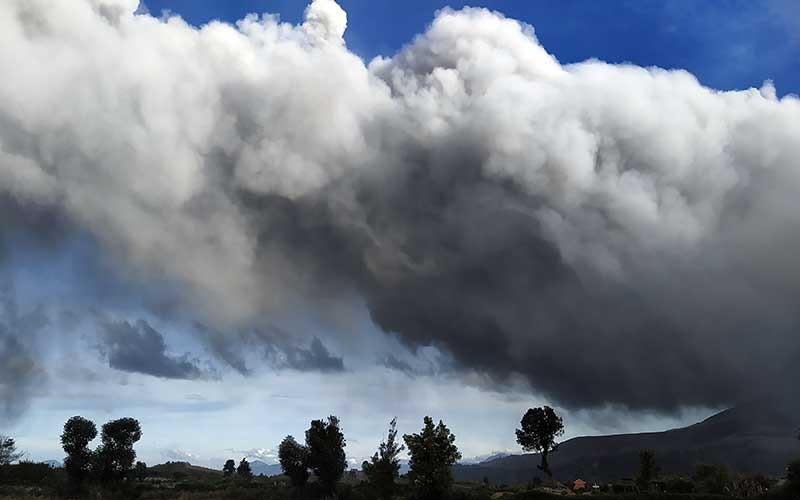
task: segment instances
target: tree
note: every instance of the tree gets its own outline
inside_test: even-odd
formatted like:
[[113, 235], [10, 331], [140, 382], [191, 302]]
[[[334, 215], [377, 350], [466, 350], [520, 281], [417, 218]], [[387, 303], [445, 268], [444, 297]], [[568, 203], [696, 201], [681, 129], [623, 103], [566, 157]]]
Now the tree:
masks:
[[731, 481], [729, 471], [723, 466], [706, 464], [702, 464], [697, 466], [695, 470], [694, 481], [697, 486], [698, 492], [703, 493], [723, 495], [727, 493], [731, 488]]
[[339, 427], [339, 419], [335, 416], [329, 416], [327, 422], [320, 420], [313, 420], [309, 428], [306, 432], [306, 443], [309, 455], [309, 465], [327, 494], [332, 494], [335, 490], [336, 485], [343, 475], [346, 467], [346, 457], [344, 449], [346, 445], [344, 436]]
[[[786, 485], [785, 487], [788, 493], [795, 496], [800, 495], [800, 459], [796, 459], [788, 464], [786, 470]], [[799, 432], [796, 439], [800, 440], [800, 434]]]
[[795, 460], [788, 465], [786, 469], [786, 488], [790, 494], [795, 495], [795, 497], [800, 494], [800, 460]]
[[80, 416], [74, 416], [65, 423], [61, 437], [62, 448], [68, 454], [64, 461], [64, 465], [67, 475], [72, 482], [76, 484], [82, 483], [90, 474], [93, 457], [92, 451], [88, 449], [88, 445], [97, 435], [97, 430], [95, 424], [91, 421]]
[[544, 472], [552, 482], [553, 477], [548, 462], [548, 454], [557, 450], [558, 445], [555, 439], [563, 434], [564, 430], [563, 421], [550, 406], [528, 409], [521, 421], [521, 429], [516, 430], [517, 441], [525, 451], [533, 451], [541, 453], [541, 464], [537, 467]]
[[398, 444], [396, 440], [397, 435], [396, 424], [396, 418], [393, 418], [389, 425], [388, 437], [385, 441], [380, 443], [378, 450], [372, 457], [370, 461], [364, 461], [362, 465], [362, 470], [366, 476], [368, 481], [374, 490], [379, 499], [386, 500], [390, 499], [394, 494], [396, 488], [395, 481], [399, 476], [400, 464], [398, 456], [405, 448], [402, 444]]
[[795, 460], [788, 465], [786, 471], [786, 477], [787, 481], [791, 483], [795, 483], [800, 487], [800, 460]]
[[686, 494], [694, 492], [694, 484], [692, 480], [681, 476], [673, 476], [666, 481], [666, 491], [670, 493], [675, 493]]
[[431, 417], [426, 415], [421, 433], [402, 436], [410, 453], [410, 470], [408, 476], [419, 500], [432, 500], [446, 497], [453, 481], [451, 467], [462, 457], [455, 444], [455, 437], [441, 420], [435, 427]]
[[639, 475], [637, 479], [637, 485], [641, 491], [645, 491], [649, 490], [651, 481], [657, 476], [659, 469], [656, 463], [655, 456], [655, 452], [652, 450], [643, 450], [639, 452], [640, 468]]
[[764, 476], [759, 474], [752, 475], [746, 474], [739, 474], [735, 479], [732, 486], [732, 496], [744, 498], [763, 497], [770, 487], [770, 480]]
[[8, 465], [18, 460], [25, 454], [17, 451], [15, 440], [13, 438], [0, 434], [0, 465]]
[[134, 468], [133, 472], [134, 476], [137, 480], [142, 481], [147, 477], [147, 464], [141, 461], [137, 461]]
[[308, 480], [309, 476], [308, 466], [309, 462], [309, 452], [307, 447], [299, 444], [292, 435], [288, 436], [280, 443], [278, 453], [280, 464], [285, 474], [290, 478], [291, 482], [294, 487], [301, 487], [305, 485]]
[[234, 460], [232, 459], [228, 459], [225, 463], [223, 467], [224, 478], [225, 477], [231, 477], [236, 471], [236, 465]]
[[123, 480], [132, 469], [136, 456], [133, 446], [141, 437], [141, 429], [138, 420], [127, 417], [108, 422], [103, 425], [101, 437], [102, 443], [95, 453], [95, 465], [98, 478], [105, 482]]
[[244, 457], [239, 464], [236, 470], [237, 476], [243, 479], [248, 480], [252, 479], [253, 475], [250, 464]]

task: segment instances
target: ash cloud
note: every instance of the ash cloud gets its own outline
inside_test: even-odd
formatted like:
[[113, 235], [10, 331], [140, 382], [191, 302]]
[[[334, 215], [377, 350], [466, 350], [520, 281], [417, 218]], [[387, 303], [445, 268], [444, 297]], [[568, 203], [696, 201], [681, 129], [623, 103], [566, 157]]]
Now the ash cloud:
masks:
[[46, 314], [40, 307], [29, 311], [20, 310], [12, 286], [4, 286], [0, 294], [0, 422], [13, 422], [27, 409], [29, 402], [37, 387], [45, 378], [43, 368], [35, 353], [35, 337], [49, 322]]
[[[38, 337], [42, 330], [51, 323], [44, 306], [31, 306], [20, 303], [13, 268], [19, 264], [21, 255], [34, 260], [42, 249], [63, 249], [64, 240], [72, 229], [60, 213], [47, 207], [26, 205], [7, 192], [1, 192], [0, 197], [0, 422], [9, 423], [19, 418], [29, 406], [30, 400], [46, 379], [44, 364], [40, 358]], [[49, 258], [53, 253], [44, 252]]]
[[4, 328], [0, 328], [0, 420], [6, 422], [11, 421], [20, 416], [27, 407], [28, 401], [39, 371], [35, 360], [28, 350], [21, 343], [17, 338], [6, 332]]
[[195, 379], [207, 375], [195, 359], [191, 359], [188, 355], [174, 356], [169, 354], [163, 335], [144, 320], [138, 320], [135, 324], [127, 321], [110, 321], [101, 325], [102, 330], [99, 349], [107, 358], [110, 367], [122, 371], [145, 374], [163, 378], [178, 379]]
[[293, 346], [282, 346], [274, 344], [267, 344], [265, 356], [271, 366], [281, 369], [292, 369], [300, 371], [335, 372], [344, 372], [344, 364], [343, 359], [332, 354], [318, 337], [313, 337], [308, 348]]
[[242, 375], [252, 375], [253, 369], [248, 364], [264, 365], [273, 370], [291, 370], [326, 373], [343, 372], [345, 367], [343, 358], [332, 353], [321, 339], [315, 335], [311, 337], [306, 347], [302, 336], [273, 325], [266, 325], [262, 327], [227, 331], [216, 330], [205, 325], [196, 323], [194, 327], [209, 349], [218, 360]]
[[393, 370], [399, 371], [405, 374], [410, 377], [414, 377], [415, 373], [414, 369], [411, 367], [409, 363], [398, 358], [392, 354], [388, 354], [379, 360], [379, 364]]
[[[181, 305], [206, 326], [212, 350], [244, 374], [249, 371], [235, 344], [246, 345], [254, 336], [216, 333], [258, 330], [267, 318], [308, 314], [323, 318], [341, 301], [363, 300], [376, 324], [414, 347], [433, 345], [450, 354], [456, 367], [486, 375], [500, 388], [512, 376], [523, 375], [534, 390], [569, 408], [622, 407], [671, 411], [686, 405], [728, 405], [768, 386], [779, 392], [798, 376], [797, 354], [800, 230], [796, 199], [800, 188], [800, 101], [792, 95], [778, 99], [772, 86], [727, 93], [704, 87], [689, 73], [592, 61], [564, 66], [537, 41], [533, 28], [484, 9], [442, 10], [427, 30], [394, 56], [365, 63], [345, 47], [346, 14], [331, 0], [314, 0], [302, 25], [281, 24], [273, 17], [250, 16], [233, 26], [215, 22], [197, 29], [174, 17], [163, 20], [139, 13], [133, 0], [10, 0], [0, 6], [0, 86], [0, 191], [27, 209], [45, 207], [96, 238], [110, 259], [137, 276], [169, 280], [181, 293]], [[278, 344], [287, 365], [334, 369], [343, 365], [318, 338], [307, 350], [297, 341]]]

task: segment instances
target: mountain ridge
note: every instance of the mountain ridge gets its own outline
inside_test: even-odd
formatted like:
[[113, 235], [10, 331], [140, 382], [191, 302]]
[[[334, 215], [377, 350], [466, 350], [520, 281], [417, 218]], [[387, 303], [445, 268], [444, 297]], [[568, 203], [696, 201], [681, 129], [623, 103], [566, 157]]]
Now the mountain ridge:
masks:
[[[579, 478], [594, 481], [608, 481], [635, 476], [639, 465], [639, 452], [644, 449], [654, 450], [663, 474], [691, 475], [698, 464], [711, 463], [723, 465], [735, 472], [781, 476], [788, 462], [800, 455], [800, 443], [796, 440], [794, 418], [789, 413], [755, 403], [727, 409], [689, 426], [656, 432], [577, 437], [561, 443], [557, 452], [550, 454], [550, 465], [557, 479], [569, 480]], [[537, 467], [540, 460], [539, 454], [522, 454], [503, 457], [477, 464], [458, 464], [453, 469], [454, 477], [459, 480], [481, 481], [486, 477], [490, 482], [513, 484], [525, 483], [536, 477], [544, 479]]]

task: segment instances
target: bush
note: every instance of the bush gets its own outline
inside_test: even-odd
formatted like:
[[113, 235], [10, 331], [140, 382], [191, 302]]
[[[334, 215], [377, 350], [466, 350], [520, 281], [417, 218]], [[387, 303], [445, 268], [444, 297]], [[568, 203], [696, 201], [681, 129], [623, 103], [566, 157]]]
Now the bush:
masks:
[[786, 472], [786, 478], [787, 480], [785, 489], [791, 496], [800, 496], [800, 459], [791, 462], [787, 467]]
[[0, 481], [9, 484], [46, 484], [50, 483], [60, 475], [58, 471], [43, 463], [35, 463], [27, 461], [22, 461], [17, 464], [11, 465], [7, 465], [0, 467]]
[[694, 492], [694, 483], [690, 479], [682, 477], [672, 477], [666, 481], [666, 491], [669, 493], [673, 493], [686, 494]]

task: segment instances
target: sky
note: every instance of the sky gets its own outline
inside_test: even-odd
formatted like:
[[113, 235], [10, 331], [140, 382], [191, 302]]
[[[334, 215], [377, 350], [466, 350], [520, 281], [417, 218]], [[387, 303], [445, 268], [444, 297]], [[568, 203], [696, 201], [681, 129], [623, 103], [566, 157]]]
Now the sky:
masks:
[[799, 275], [796, 269], [800, 138], [799, 8], [795, 2], [516, 1], [454, 2], [313, 1], [70, 0], [56, 5], [42, 0], [11, 0], [0, 9], [0, 105], [0, 433], [11, 435], [32, 460], [62, 459], [58, 440], [64, 421], [78, 413], [100, 424], [126, 415], [140, 419], [144, 433], [136, 452], [149, 464], [178, 459], [217, 468], [229, 457], [275, 462], [277, 445], [287, 433], [301, 438], [311, 419], [340, 416], [352, 466], [373, 453], [395, 415], [400, 433], [415, 432], [426, 414], [448, 423], [466, 460], [518, 450], [513, 431], [527, 408], [550, 403], [565, 417], [566, 436], [662, 430], [695, 422], [742, 400], [782, 394], [796, 373]]
[[[414, 0], [403, 2], [343, 0], [340, 4], [347, 13], [349, 23], [345, 38], [350, 49], [367, 60], [379, 55], [390, 56], [430, 24], [436, 11], [447, 7], [458, 9], [465, 6], [484, 7], [533, 25], [542, 44], [563, 63], [572, 63], [594, 58], [609, 62], [684, 69], [690, 71], [704, 84], [717, 89], [742, 89], [761, 86], [764, 80], [774, 80], [779, 94], [798, 93], [800, 85], [796, 62], [800, 47], [800, 8], [793, 0], [699, 2], [680, 0], [672, 2], [624, 0], [609, 2], [585, 0], [540, 0], [528, 2], [512, 0], [477, 1], [437, 1]], [[279, 1], [259, 0], [222, 2], [211, 0], [150, 0], [145, 3], [152, 14], [171, 12], [198, 26], [213, 20], [234, 22], [248, 13], [272, 13], [291, 23], [301, 22], [306, 2], [290, 0]]]

